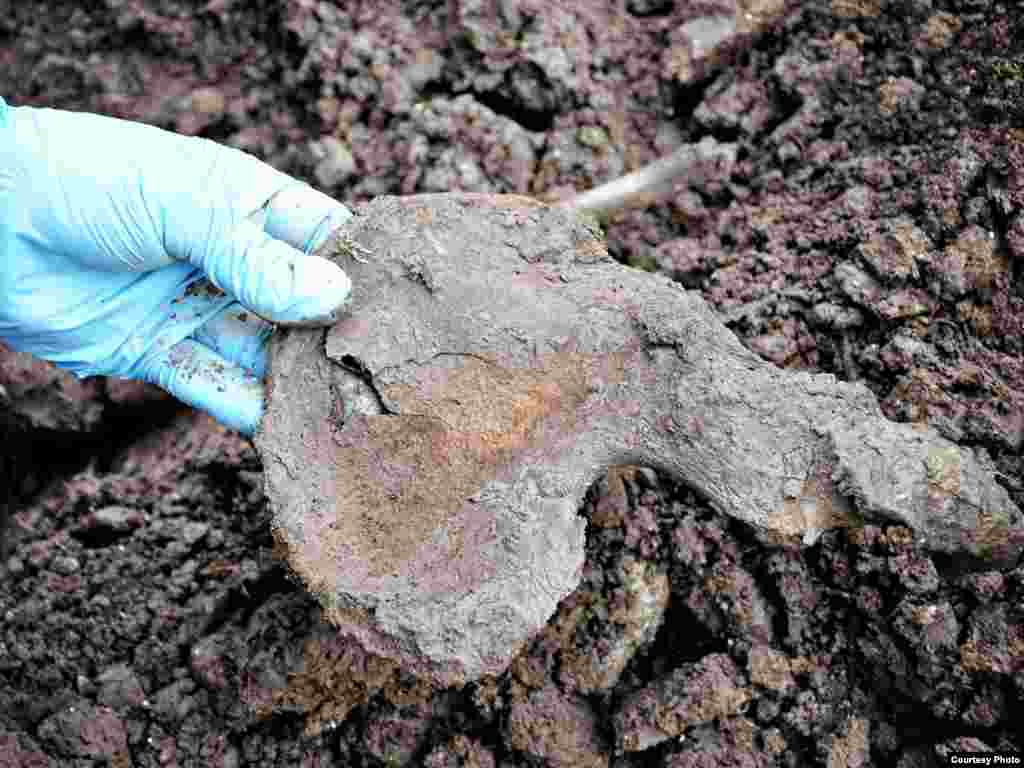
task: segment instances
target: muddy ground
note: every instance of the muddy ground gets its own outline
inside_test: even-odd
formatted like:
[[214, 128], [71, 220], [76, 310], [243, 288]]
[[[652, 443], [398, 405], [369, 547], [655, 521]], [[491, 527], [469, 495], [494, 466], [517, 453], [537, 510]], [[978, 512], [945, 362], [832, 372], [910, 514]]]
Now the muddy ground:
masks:
[[[1024, 3], [986, 0], [835, 0], [787, 4], [780, 0], [570, 0], [317, 2], [313, 0], [94, 0], [77, 3], [19, 0], [0, 11], [0, 91], [9, 102], [102, 112], [228, 142], [349, 201], [432, 190], [520, 192], [554, 200], [706, 136], [737, 145], [735, 163], [684, 181], [659, 205], [608, 217], [608, 244], [617, 258], [637, 268], [663, 272], [704, 296], [748, 347], [779, 366], [826, 372], [871, 388], [892, 420], [927, 425], [989, 459], [1018, 506], [1024, 502]], [[1024, 750], [1024, 567], [977, 570], [919, 548], [904, 528], [872, 525], [829, 532], [808, 549], [764, 547], [743, 525], [716, 515], [691, 492], [640, 469], [613, 471], [588, 500], [588, 563], [582, 585], [505, 675], [436, 692], [335, 637], [319, 622], [319, 609], [274, 561], [258, 457], [249, 442], [145, 386], [96, 378], [80, 382], [36, 361], [0, 348], [0, 420], [18, 433], [4, 445], [12, 521], [0, 567], [0, 766], [668, 766], [941, 765], [951, 749]]]

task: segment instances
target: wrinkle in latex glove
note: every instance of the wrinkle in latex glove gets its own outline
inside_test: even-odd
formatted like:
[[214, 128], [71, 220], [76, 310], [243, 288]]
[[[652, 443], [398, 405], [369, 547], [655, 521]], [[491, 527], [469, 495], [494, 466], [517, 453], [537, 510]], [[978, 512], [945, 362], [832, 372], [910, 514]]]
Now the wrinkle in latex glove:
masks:
[[1, 251], [7, 251], [0, 268], [0, 338], [13, 347], [52, 361], [79, 376], [107, 375], [141, 379], [160, 385], [184, 401], [206, 410], [223, 422], [252, 435], [262, 415], [266, 345], [273, 323], [313, 325], [331, 323], [348, 300], [352, 284], [340, 268], [309, 253], [352, 214], [340, 203], [247, 154], [204, 139], [181, 136], [150, 126], [91, 114], [44, 109], [6, 108], [6, 119], [0, 125], [0, 174], [10, 192], [0, 213]]

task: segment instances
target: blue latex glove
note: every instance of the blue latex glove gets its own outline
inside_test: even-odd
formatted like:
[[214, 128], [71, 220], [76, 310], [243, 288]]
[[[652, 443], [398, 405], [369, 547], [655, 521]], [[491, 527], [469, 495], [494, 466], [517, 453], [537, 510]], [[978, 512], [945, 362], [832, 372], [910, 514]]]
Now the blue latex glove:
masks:
[[0, 98], [0, 339], [14, 348], [51, 361], [79, 377], [106, 375], [149, 381], [247, 435], [253, 434], [263, 413], [263, 377], [271, 324], [315, 325], [332, 323], [350, 295], [351, 282], [338, 266], [307, 254], [352, 214], [340, 203], [245, 153], [204, 139], [181, 136], [147, 125], [85, 113], [9, 106]]

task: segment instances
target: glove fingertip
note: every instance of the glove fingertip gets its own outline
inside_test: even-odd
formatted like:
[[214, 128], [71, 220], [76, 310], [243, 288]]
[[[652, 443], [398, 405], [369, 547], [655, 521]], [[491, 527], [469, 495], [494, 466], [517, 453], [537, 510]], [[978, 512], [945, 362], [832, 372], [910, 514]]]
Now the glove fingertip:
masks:
[[308, 254], [322, 244], [334, 230], [352, 219], [353, 214], [346, 206], [305, 183], [297, 183], [279, 191], [260, 209], [262, 228], [270, 235]]
[[352, 287], [351, 280], [341, 267], [325, 259], [314, 256], [301, 256], [285, 267], [295, 271], [295, 292], [289, 305], [269, 314], [268, 319], [283, 325], [302, 327], [327, 325], [336, 322], [341, 311], [350, 299]]

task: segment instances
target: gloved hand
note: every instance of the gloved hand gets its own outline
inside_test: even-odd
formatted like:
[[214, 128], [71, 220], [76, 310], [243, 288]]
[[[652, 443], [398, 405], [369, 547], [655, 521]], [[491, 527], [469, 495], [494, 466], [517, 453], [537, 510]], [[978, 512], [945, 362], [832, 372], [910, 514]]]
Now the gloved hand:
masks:
[[266, 343], [274, 323], [305, 325], [330, 324], [349, 297], [351, 282], [338, 266], [307, 254], [352, 214], [340, 203], [245, 153], [204, 139], [181, 136], [147, 125], [85, 113], [9, 106], [0, 98], [0, 338], [10, 346], [51, 361], [80, 377], [109, 375], [153, 382], [185, 402], [207, 411], [223, 423], [251, 436], [262, 417]]

